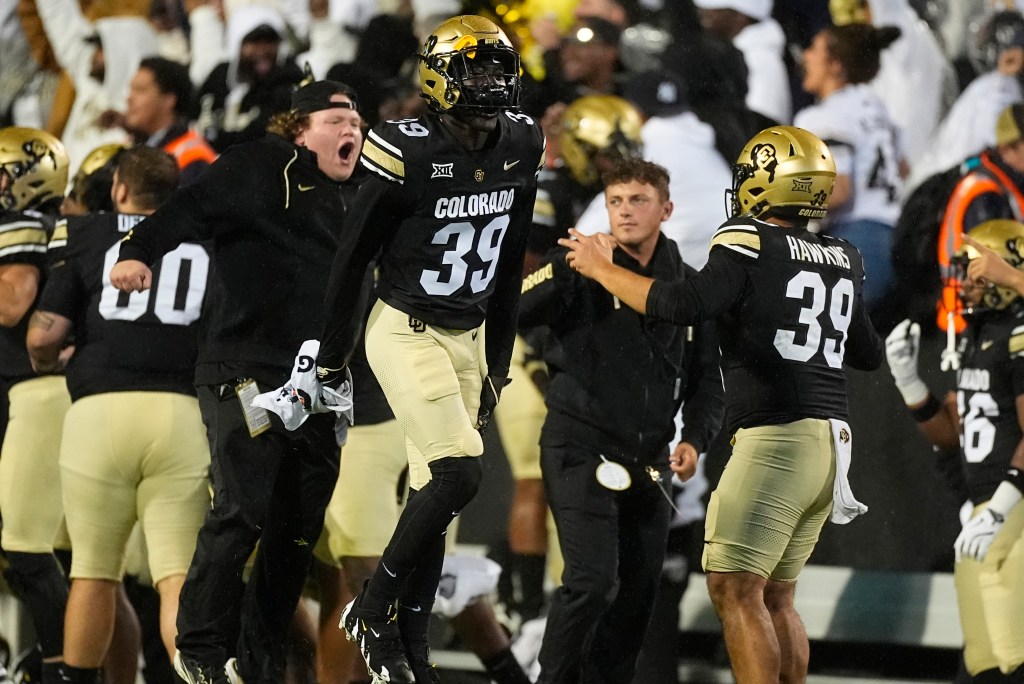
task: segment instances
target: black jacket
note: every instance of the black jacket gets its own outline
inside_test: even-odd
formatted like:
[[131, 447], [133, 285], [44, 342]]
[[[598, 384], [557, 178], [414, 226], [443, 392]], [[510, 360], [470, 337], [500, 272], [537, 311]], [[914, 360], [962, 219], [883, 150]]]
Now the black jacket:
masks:
[[176, 192], [160, 209], [133, 229], [122, 242], [119, 260], [136, 259], [151, 264], [184, 241], [211, 243], [212, 272], [200, 327], [196, 384], [215, 384], [231, 380], [237, 371], [275, 387], [289, 374], [296, 351], [304, 340], [318, 338], [323, 326], [323, 298], [345, 211], [355, 189], [353, 180], [341, 184], [321, 173], [313, 153], [273, 134], [263, 139], [234, 147], [213, 163], [199, 181]]
[[[659, 464], [673, 435], [675, 416], [682, 403], [684, 424], [680, 437], [704, 452], [720, 428], [723, 417], [723, 392], [714, 322], [706, 322], [694, 327], [682, 327], [645, 317], [624, 305], [594, 281], [584, 278], [567, 267], [564, 248], [551, 251], [542, 267], [524, 280], [520, 317], [520, 326], [550, 325], [544, 357], [551, 377], [546, 396], [548, 413], [543, 432], [593, 447], [610, 459], [626, 463]], [[646, 276], [674, 280], [690, 277], [695, 271], [683, 263], [675, 243], [662, 235], [646, 269], [619, 248], [614, 253], [614, 263]]]

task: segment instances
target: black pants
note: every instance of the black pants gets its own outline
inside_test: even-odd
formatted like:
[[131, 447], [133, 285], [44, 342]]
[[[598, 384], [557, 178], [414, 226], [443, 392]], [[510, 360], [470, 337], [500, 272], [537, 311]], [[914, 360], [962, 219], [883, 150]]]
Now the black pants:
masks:
[[[252, 439], [234, 391], [221, 392], [220, 387], [199, 387], [198, 397], [211, 448], [213, 505], [199, 533], [196, 548], [179, 601], [177, 648], [184, 654], [212, 664], [222, 664], [231, 653], [238, 657], [240, 672], [248, 684], [278, 684], [284, 680], [287, 635], [338, 474], [339, 452], [335, 439], [333, 414], [313, 415], [295, 432], [286, 431], [276, 416], [271, 416], [272, 428]], [[243, 569], [258, 540], [259, 547], [248, 583], [243, 585]]]
[[542, 436], [542, 472], [565, 563], [561, 586], [553, 595], [539, 660], [541, 665], [540, 684], [630, 684], [655, 600], [664, 557], [671, 508], [662, 492], [668, 489], [668, 477], [657, 485], [640, 466], [629, 467], [633, 485], [620, 493], [603, 487], [594, 476], [601, 457], [593, 449]]

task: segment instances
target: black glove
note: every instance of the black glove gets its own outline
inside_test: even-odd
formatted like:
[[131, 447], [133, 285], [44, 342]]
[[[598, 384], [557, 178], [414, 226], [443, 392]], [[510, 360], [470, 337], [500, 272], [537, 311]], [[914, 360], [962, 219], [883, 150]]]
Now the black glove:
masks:
[[484, 379], [480, 400], [476, 429], [482, 431], [489, 423], [493, 415], [494, 410], [500, 399], [500, 395], [504, 387], [510, 383], [512, 379], [502, 376], [487, 375]]

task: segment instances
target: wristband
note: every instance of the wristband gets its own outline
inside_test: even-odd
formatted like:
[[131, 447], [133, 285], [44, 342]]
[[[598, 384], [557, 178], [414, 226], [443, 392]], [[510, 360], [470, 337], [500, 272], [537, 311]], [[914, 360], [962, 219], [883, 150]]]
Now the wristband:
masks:
[[1007, 472], [1004, 480], [1018, 489], [1019, 491], [1024, 492], [1024, 471], [1014, 467], [1010, 467]]
[[1004, 520], [1010, 511], [1024, 496], [1018, 488], [1010, 480], [1002, 480], [988, 503], [987, 508]]
[[923, 405], [919, 407], [910, 410], [913, 417], [919, 423], [926, 422], [938, 414], [942, 407], [941, 403], [931, 394], [929, 393]]

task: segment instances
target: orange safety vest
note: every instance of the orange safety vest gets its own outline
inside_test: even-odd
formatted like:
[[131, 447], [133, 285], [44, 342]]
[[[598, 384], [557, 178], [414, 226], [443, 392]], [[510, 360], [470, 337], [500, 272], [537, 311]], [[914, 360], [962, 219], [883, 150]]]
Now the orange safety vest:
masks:
[[973, 200], [984, 193], [996, 193], [1006, 198], [1016, 221], [1024, 221], [1024, 194], [1002, 169], [992, 161], [990, 152], [986, 151], [979, 156], [980, 166], [963, 177], [955, 187], [947, 204], [941, 224], [938, 243], [938, 262], [944, 285], [937, 309], [937, 324], [940, 329], [946, 330], [951, 312], [956, 333], [961, 333], [967, 325], [961, 314], [961, 306], [958, 297], [960, 284], [951, 268], [951, 260], [961, 246], [961, 235], [964, 230], [964, 214]]
[[189, 128], [185, 133], [164, 145], [162, 149], [176, 158], [180, 171], [195, 162], [202, 161], [211, 164], [219, 156], [200, 134]]

